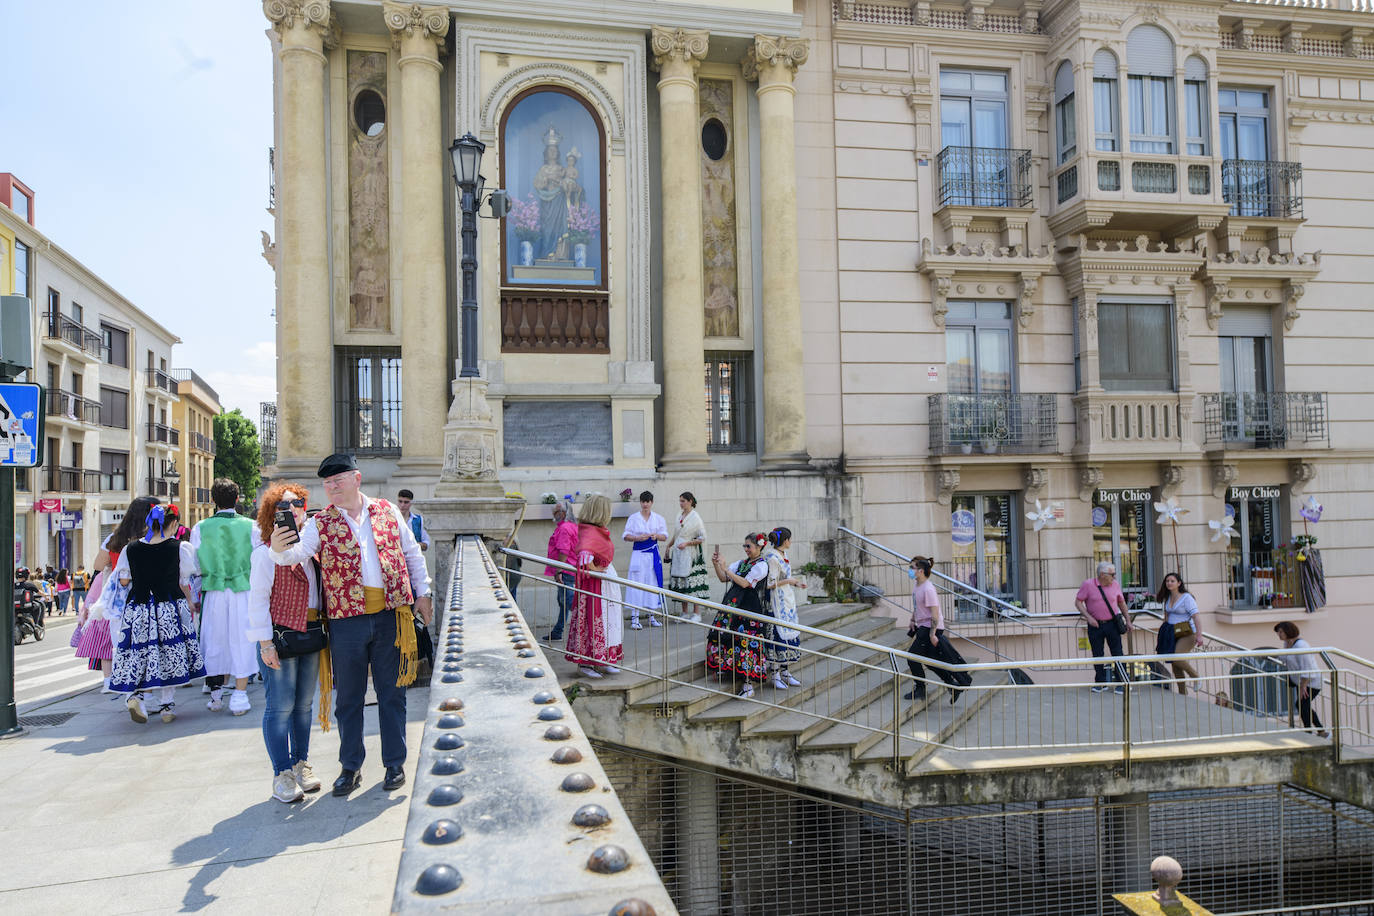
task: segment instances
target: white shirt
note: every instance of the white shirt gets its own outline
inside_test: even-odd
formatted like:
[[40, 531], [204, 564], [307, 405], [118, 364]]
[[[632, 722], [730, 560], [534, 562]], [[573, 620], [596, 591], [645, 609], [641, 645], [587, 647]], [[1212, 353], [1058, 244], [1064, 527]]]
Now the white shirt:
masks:
[[409, 516], [402, 514], [402, 519], [407, 527], [411, 527], [413, 519], [420, 519], [420, 535], [419, 542], [425, 546], [430, 546], [431, 540], [424, 522], [423, 516], [417, 512], [412, 512]]
[[[364, 587], [384, 588], [380, 562], [371, 524], [363, 524], [369, 517], [368, 508], [372, 500], [363, 495], [360, 517], [355, 520], [346, 510], [338, 510], [360, 545], [361, 574]], [[396, 521], [410, 581], [415, 599], [430, 595], [429, 579], [423, 554], [409, 527], [394, 504], [390, 509]], [[313, 557], [319, 552], [320, 536], [316, 517], [311, 517], [301, 530], [299, 542], [281, 552], [269, 549], [270, 558], [278, 565], [295, 565]]]
[[[1290, 682], [1294, 685], [1299, 685], [1303, 679], [1308, 679], [1309, 687], [1319, 689], [1322, 685], [1322, 673], [1324, 666], [1320, 663], [1316, 654], [1309, 652], [1301, 654], [1284, 656], [1283, 660], [1289, 671]], [[1304, 638], [1297, 638], [1289, 649], [1310, 649], [1310, 645]]]
[[663, 516], [651, 511], [647, 521], [640, 512], [636, 512], [627, 518], [625, 525], [624, 536], [629, 537], [637, 537], [645, 535], [652, 536], [662, 534], [666, 540], [667, 534], [666, 523]]
[[[269, 545], [263, 544], [254, 549], [251, 556], [250, 584], [247, 622], [245, 637], [255, 641], [271, 640], [273, 634], [270, 610], [270, 598], [277, 567], [272, 558]], [[308, 582], [307, 607], [318, 610], [320, 606], [318, 581], [313, 563], [307, 561], [301, 564]]]

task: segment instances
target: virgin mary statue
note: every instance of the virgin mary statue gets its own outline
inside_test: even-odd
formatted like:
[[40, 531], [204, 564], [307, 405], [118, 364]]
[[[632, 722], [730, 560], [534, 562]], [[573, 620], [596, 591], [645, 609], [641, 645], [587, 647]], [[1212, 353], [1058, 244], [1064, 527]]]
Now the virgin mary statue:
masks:
[[538, 201], [540, 216], [540, 232], [536, 247], [536, 257], [541, 259], [568, 258], [566, 239], [568, 230], [568, 198], [564, 188], [565, 168], [561, 163], [559, 144], [563, 138], [551, 125], [544, 135], [543, 163], [533, 181], [533, 188]]

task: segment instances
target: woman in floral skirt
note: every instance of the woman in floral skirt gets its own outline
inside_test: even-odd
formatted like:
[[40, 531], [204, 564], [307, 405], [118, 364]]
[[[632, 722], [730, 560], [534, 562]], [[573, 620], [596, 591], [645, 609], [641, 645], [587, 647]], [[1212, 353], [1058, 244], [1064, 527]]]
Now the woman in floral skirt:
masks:
[[[723, 675], [729, 672], [745, 680], [738, 695], [747, 698], [754, 696], [753, 681], [762, 682], [766, 677], [768, 665], [764, 650], [765, 624], [760, 620], [722, 610], [717, 612], [707, 639], [706, 667]], [[717, 547], [711, 559], [719, 581], [731, 583], [721, 603], [761, 615], [767, 614], [764, 607], [768, 566], [762, 555], [768, 538], [760, 533], [750, 533], [744, 543], [745, 558], [725, 567]]]
[[805, 583], [793, 577], [788, 551], [792, 534], [789, 528], [779, 526], [767, 535], [769, 545], [764, 554], [768, 567], [768, 610], [776, 621], [772, 626], [766, 653], [774, 670], [773, 686], [778, 689], [801, 685], [788, 666], [801, 660], [800, 643], [801, 632], [791, 626], [798, 623], [797, 603], [793, 587], [806, 588]]
[[118, 591], [114, 590], [109, 595], [103, 594], [111, 582], [114, 568], [124, 547], [142, 535], [149, 510], [158, 503], [157, 497], [143, 496], [135, 499], [131, 502], [118, 528], [106, 538], [96, 556], [92, 569], [93, 576], [104, 571], [99, 596], [86, 603], [78, 618], [79, 639], [77, 643], [75, 656], [89, 660], [89, 670], [102, 670], [105, 678], [103, 692], [112, 692], [110, 685], [113, 650], [110, 622], [105, 613]]
[[129, 694], [126, 703], [133, 721], [144, 724], [148, 718], [145, 700], [154, 688], [159, 692], [153, 699], [164, 722], [174, 721], [174, 688], [206, 674], [190, 608], [189, 578], [196, 567], [174, 535], [176, 521], [169, 522], [163, 506], [155, 506], [148, 512], [144, 539], [130, 543], [121, 553], [115, 572], [116, 581], [128, 584], [128, 594], [119, 622], [111, 684], [115, 691]]

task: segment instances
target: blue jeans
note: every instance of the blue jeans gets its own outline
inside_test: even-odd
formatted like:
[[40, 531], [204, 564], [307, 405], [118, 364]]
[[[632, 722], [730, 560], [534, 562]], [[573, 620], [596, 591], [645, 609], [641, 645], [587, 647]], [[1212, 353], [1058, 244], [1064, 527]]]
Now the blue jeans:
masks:
[[56, 592], [56, 600], [58, 613], [65, 614], [67, 610], [71, 595], [70, 590]]
[[397, 615], [391, 608], [380, 612], [330, 620], [330, 646], [336, 692], [335, 710], [340, 742], [339, 761], [344, 769], [359, 770], [364, 760], [363, 725], [364, 702], [369, 670], [376, 695], [383, 765], [400, 767], [405, 761], [406, 690], [396, 685], [400, 663], [400, 650], [395, 644]]
[[265, 686], [266, 700], [262, 726], [264, 740], [275, 774], [290, 769], [298, 762], [308, 759], [314, 697], [316, 692], [320, 658], [319, 652], [280, 660], [280, 669], [270, 669], [259, 660], [259, 669]]
[[564, 629], [566, 617], [573, 603], [575, 593], [572, 589], [574, 584], [574, 574], [569, 572], [556, 572], [554, 578], [558, 585], [556, 595], [559, 612], [556, 622], [551, 632], [556, 637], [562, 635]]

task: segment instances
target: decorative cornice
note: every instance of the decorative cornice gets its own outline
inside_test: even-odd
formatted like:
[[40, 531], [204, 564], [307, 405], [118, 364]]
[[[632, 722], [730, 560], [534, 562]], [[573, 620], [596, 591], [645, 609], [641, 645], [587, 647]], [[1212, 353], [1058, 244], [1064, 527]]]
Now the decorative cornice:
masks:
[[1303, 491], [1307, 483], [1311, 482], [1316, 477], [1316, 465], [1312, 462], [1301, 459], [1295, 459], [1290, 462], [1289, 469], [1292, 495], [1298, 495]]
[[1028, 327], [1034, 315], [1034, 300], [1040, 277], [1054, 269], [1054, 259], [1048, 247], [1029, 250], [1023, 245], [997, 247], [988, 239], [977, 246], [961, 245], [933, 246], [929, 238], [923, 238], [916, 270], [931, 279], [933, 319], [937, 326], [943, 327], [948, 308], [947, 299], [951, 291], [963, 295], [965, 284], [976, 286], [969, 295], [993, 295], [1010, 298], [1013, 292], [1017, 300], [1017, 316], [1022, 327]]
[[1224, 462], [1214, 462], [1211, 468], [1211, 482], [1213, 495], [1218, 498], [1223, 497], [1228, 487], [1232, 485], [1238, 478], [1239, 474], [1238, 465]]
[[1048, 484], [1048, 469], [1044, 467], [1028, 466], [1022, 470], [1023, 495], [1026, 502], [1030, 503], [1043, 494]]
[[609, 135], [613, 143], [623, 141], [625, 129], [624, 118], [620, 108], [607, 88], [583, 69], [562, 62], [542, 61], [519, 67], [503, 76], [492, 88], [482, 103], [480, 111], [480, 120], [483, 126], [495, 131], [500, 102], [528, 84], [544, 81], [556, 82], [573, 87], [592, 98], [593, 103], [609, 114]]
[[1078, 246], [1062, 259], [1060, 271], [1071, 294], [1079, 293], [1086, 289], [1100, 291], [1105, 286], [1123, 283], [1139, 286], [1146, 282], [1159, 286], [1175, 287], [1186, 278], [1192, 276], [1203, 263], [1203, 254], [1189, 242], [1183, 247], [1171, 247], [1167, 241], [1151, 242], [1146, 235], [1139, 235], [1131, 242], [1120, 240], [1110, 243], [1105, 240], [1090, 240], [1084, 235], [1078, 235]]
[[339, 36], [337, 25], [328, 0], [263, 0], [263, 11], [280, 37], [298, 25], [305, 30], [318, 32], [325, 48], [332, 48], [337, 45]]
[[935, 471], [936, 477], [936, 501], [941, 505], [947, 506], [951, 504], [953, 494], [959, 487], [961, 480], [961, 474], [958, 467], [941, 467]]
[[1232, 252], [1218, 253], [1204, 260], [1198, 275], [1207, 294], [1206, 310], [1209, 327], [1216, 329], [1225, 301], [1252, 300], [1257, 296], [1271, 304], [1281, 301], [1284, 306], [1284, 325], [1291, 330], [1294, 321], [1299, 317], [1298, 302], [1305, 293], [1305, 283], [1315, 278], [1320, 270], [1322, 251], [1305, 254], [1272, 253], [1267, 247], [1260, 247], [1253, 256]]
[[806, 62], [809, 56], [809, 40], [760, 35], [756, 35], [754, 43], [748, 49], [741, 63], [741, 69], [746, 80], [758, 80], [762, 71], [771, 69], [776, 75], [785, 72], [789, 80], [796, 69]]
[[1078, 474], [1078, 498], [1084, 502], [1091, 502], [1095, 489], [1100, 485], [1104, 478], [1104, 474], [1101, 466], [1091, 465], [1079, 467]]
[[448, 8], [422, 5], [418, 3], [406, 3], [384, 0], [382, 5], [385, 22], [393, 37], [393, 48], [399, 49], [403, 37], [429, 39], [436, 43], [438, 53], [442, 54], [445, 47], [444, 37], [448, 34], [450, 24]]
[[1161, 465], [1161, 493], [1166, 499], [1177, 494], [1184, 481], [1185, 471], [1183, 466], [1172, 464], [1166, 462]]
[[672, 29], [655, 26], [651, 31], [650, 43], [654, 69], [661, 70], [665, 64], [674, 61], [683, 62], [694, 70], [706, 56], [709, 44], [709, 32], [704, 30]]

